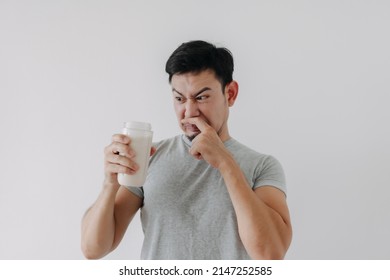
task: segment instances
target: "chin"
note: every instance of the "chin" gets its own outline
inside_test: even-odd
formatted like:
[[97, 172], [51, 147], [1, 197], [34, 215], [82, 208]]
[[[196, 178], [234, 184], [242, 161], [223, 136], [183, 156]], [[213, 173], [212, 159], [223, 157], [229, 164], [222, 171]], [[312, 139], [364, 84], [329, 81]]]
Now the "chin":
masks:
[[186, 134], [187, 139], [188, 139], [192, 142], [195, 138], [198, 134], [199, 136], [199, 133], [195, 133], [197, 134], [189, 134], [191, 135]]

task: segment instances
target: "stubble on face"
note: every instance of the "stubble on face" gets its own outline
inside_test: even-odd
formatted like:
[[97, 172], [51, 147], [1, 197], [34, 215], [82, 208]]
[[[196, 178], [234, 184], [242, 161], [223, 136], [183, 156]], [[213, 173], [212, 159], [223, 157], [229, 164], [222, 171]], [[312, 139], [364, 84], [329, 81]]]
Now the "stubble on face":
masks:
[[[191, 73], [174, 76], [172, 80], [172, 90], [178, 97], [189, 98], [195, 98], [206, 92], [209, 97], [206, 97], [206, 102], [201, 101], [202, 108], [198, 110], [198, 114], [192, 114], [186, 117], [181, 110], [180, 106], [176, 106], [175, 110], [183, 131], [187, 139], [192, 142], [201, 132], [194, 124], [182, 124], [183, 119], [187, 117], [201, 117], [206, 123], [214, 128], [219, 136], [225, 133], [223, 126], [226, 120], [224, 120], [222, 126], [220, 123], [222, 118], [226, 113], [221, 106], [219, 98], [221, 97], [216, 95], [217, 94], [224, 98], [224, 91], [220, 92], [220, 82], [215, 79], [215, 74], [211, 71], [205, 71], [197, 74]], [[225, 97], [223, 101], [224, 102], [223, 107], [227, 106]], [[191, 96], [185, 94], [189, 92], [192, 92]], [[206, 118], [205, 113], [210, 119]], [[213, 122], [209, 121], [213, 119]], [[210, 98], [210, 102], [208, 98]]]
[[195, 137], [201, 133], [201, 132], [196, 125], [192, 124], [191, 124], [185, 123], [187, 124], [182, 124], [182, 128], [185, 133], [186, 138], [192, 142]]
[[195, 139], [198, 134], [193, 134], [195, 135], [186, 135], [187, 139], [191, 142]]

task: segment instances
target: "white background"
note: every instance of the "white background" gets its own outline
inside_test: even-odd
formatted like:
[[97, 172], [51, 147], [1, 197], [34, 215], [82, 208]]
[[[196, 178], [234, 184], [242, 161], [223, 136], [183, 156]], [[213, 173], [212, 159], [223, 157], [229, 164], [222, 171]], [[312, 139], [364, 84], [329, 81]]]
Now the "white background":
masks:
[[[174, 49], [183, 42], [196, 39], [207, 40], [230, 49], [234, 54], [236, 66], [234, 77], [240, 84], [240, 94], [230, 116], [230, 132], [236, 139], [261, 152], [273, 155], [279, 159], [285, 170], [289, 189], [288, 198], [295, 235], [286, 259], [390, 259], [390, 189], [390, 131], [389, 127], [390, 79], [390, 5], [388, 1], [348, 1], [344, 0], [312, 1], [229, 1], [225, 0], [111, 1], [42, 1], [0, 0], [0, 259], [83, 259], [80, 249], [80, 222], [83, 214], [99, 194], [103, 177], [103, 148], [110, 143], [111, 135], [120, 131], [124, 120], [138, 120], [152, 122], [155, 141], [180, 133], [171, 104], [170, 89], [164, 69], [166, 60]], [[107, 259], [138, 259], [142, 243], [142, 230], [137, 217], [130, 227], [120, 247]]]

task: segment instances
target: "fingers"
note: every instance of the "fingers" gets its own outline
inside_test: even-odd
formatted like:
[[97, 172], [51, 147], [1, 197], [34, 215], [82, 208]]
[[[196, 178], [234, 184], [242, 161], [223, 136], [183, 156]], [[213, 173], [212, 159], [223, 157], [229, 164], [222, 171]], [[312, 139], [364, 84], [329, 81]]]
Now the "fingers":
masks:
[[[112, 143], [104, 149], [105, 159], [105, 173], [109, 175], [113, 175], [119, 173], [129, 174], [131, 175], [135, 173], [139, 168], [138, 164], [136, 163], [134, 159], [136, 155], [134, 151], [131, 147], [131, 139], [129, 136], [121, 134], [116, 134], [112, 136]], [[152, 147], [150, 151], [150, 157], [156, 152], [156, 148]]]
[[119, 153], [130, 158], [134, 156], [134, 152], [129, 144], [131, 143], [131, 139], [129, 136], [121, 134], [116, 134], [112, 136], [112, 143], [106, 149], [106, 154], [109, 153], [119, 154]]
[[127, 135], [123, 134], [114, 134], [112, 137], [112, 142], [117, 142], [125, 144], [129, 144], [131, 142], [131, 138]]
[[106, 162], [105, 165], [105, 173], [109, 175], [116, 175], [119, 173], [121, 173], [131, 175], [135, 174], [135, 173], [138, 169], [138, 167], [134, 168], [131, 168], [126, 166], [108, 162]]
[[110, 156], [112, 154], [119, 154], [123, 156], [125, 156], [129, 158], [133, 158], [135, 156], [135, 152], [134, 151], [129, 144], [124, 144], [117, 142], [113, 142], [108, 146], [106, 147], [105, 152], [106, 156]]
[[202, 132], [204, 132], [206, 130], [211, 128], [211, 127], [206, 121], [199, 117], [195, 117], [191, 118], [183, 119], [182, 122], [181, 120], [182, 124], [191, 124], [196, 125], [198, 129]]
[[199, 152], [195, 149], [194, 148], [190, 148], [189, 151], [190, 154], [195, 158], [199, 160], [202, 160], [203, 158], [200, 152]]
[[112, 136], [112, 143], [104, 149], [105, 159], [105, 170], [106, 174], [121, 173], [129, 174], [133, 174], [140, 168], [133, 159], [135, 155], [135, 153], [131, 148], [130, 144], [131, 140], [127, 135], [117, 134]]
[[132, 160], [133, 159], [119, 154], [108, 154], [106, 157], [106, 161], [108, 169], [108, 171], [115, 171], [112, 173], [119, 173], [134, 174], [139, 168], [139, 167], [136, 162]]

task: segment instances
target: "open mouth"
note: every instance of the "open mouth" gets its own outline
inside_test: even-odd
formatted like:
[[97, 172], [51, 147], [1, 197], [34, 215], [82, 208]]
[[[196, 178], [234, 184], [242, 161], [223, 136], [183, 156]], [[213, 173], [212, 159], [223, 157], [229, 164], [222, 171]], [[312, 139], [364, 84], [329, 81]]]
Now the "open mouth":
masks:
[[190, 141], [191, 141], [201, 132], [196, 125], [186, 123], [188, 124], [183, 124], [183, 128], [185, 132], [185, 134]]
[[196, 125], [187, 123], [188, 124], [184, 124], [183, 126], [185, 131], [194, 132], [200, 132], [200, 131]]

